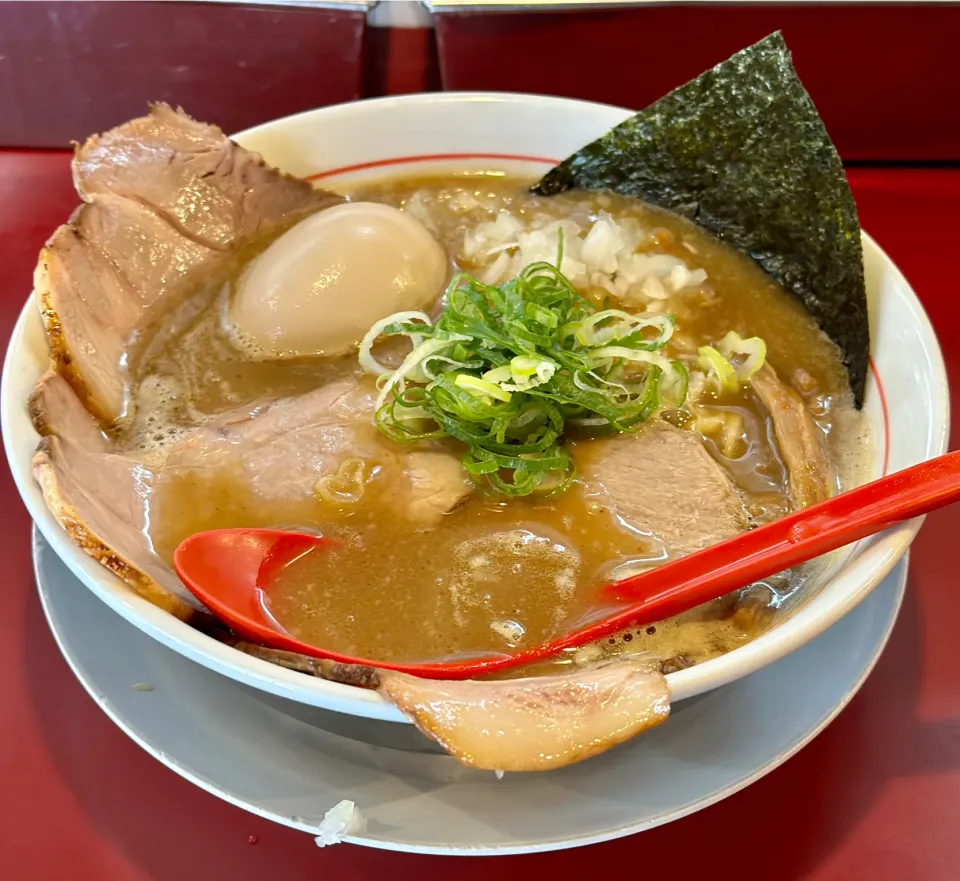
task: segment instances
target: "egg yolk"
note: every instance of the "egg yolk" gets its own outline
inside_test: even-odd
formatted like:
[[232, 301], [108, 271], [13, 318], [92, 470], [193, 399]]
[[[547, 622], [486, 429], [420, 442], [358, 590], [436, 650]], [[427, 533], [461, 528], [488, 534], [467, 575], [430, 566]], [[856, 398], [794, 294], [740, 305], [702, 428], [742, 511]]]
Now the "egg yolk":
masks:
[[253, 356], [264, 359], [343, 354], [358, 343], [373, 323], [399, 310], [423, 310], [438, 300], [448, 276], [449, 262], [444, 250], [420, 222], [392, 206], [374, 203], [358, 202], [339, 205], [310, 216], [283, 234], [249, 265], [240, 278], [228, 313], [238, 343]]

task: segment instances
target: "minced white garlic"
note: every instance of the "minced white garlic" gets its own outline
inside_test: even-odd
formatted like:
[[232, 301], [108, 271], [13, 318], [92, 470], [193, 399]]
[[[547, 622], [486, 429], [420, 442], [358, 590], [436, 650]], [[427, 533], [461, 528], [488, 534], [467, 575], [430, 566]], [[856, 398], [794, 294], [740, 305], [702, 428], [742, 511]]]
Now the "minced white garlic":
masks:
[[641, 306], [668, 299], [671, 294], [699, 288], [708, 278], [703, 269], [689, 267], [682, 259], [671, 255], [640, 250], [651, 245], [653, 240], [634, 218], [617, 220], [602, 211], [587, 228], [570, 219], [556, 220], [543, 216], [521, 219], [502, 209], [493, 220], [485, 220], [465, 232], [461, 253], [463, 258], [477, 264], [485, 264], [481, 281], [495, 286], [517, 275], [526, 266], [539, 261], [555, 263], [559, 234], [562, 230], [564, 247], [561, 271], [578, 288], [592, 287], [604, 290], [624, 301], [626, 305]]

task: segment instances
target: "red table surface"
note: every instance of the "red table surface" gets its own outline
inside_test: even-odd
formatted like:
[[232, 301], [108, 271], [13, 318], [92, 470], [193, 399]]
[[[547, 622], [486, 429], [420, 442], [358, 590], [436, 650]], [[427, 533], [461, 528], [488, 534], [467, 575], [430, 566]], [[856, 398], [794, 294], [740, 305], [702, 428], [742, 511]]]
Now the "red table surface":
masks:
[[[182, 780], [127, 739], [89, 699], [61, 658], [45, 624], [34, 587], [29, 544], [29, 520], [5, 469], [0, 484], [4, 515], [0, 544], [3, 555], [5, 603], [0, 621], [0, 873], [3, 881], [249, 881], [329, 878], [341, 881], [387, 877], [480, 879], [502, 872], [547, 872], [551, 877], [629, 876], [837, 881], [943, 881], [960, 878], [960, 598], [954, 572], [960, 508], [931, 515], [914, 546], [907, 598], [889, 646], [861, 693], [823, 734], [782, 767], [744, 791], [698, 814], [635, 837], [575, 851], [488, 860], [414, 856], [347, 846], [318, 850], [310, 837], [242, 812]], [[911, 280], [937, 328], [956, 393], [960, 396], [960, 312], [955, 258], [960, 208], [960, 170], [858, 169], [850, 174], [864, 224]], [[29, 288], [38, 248], [75, 205], [65, 153], [0, 153], [0, 322], [6, 339]]]

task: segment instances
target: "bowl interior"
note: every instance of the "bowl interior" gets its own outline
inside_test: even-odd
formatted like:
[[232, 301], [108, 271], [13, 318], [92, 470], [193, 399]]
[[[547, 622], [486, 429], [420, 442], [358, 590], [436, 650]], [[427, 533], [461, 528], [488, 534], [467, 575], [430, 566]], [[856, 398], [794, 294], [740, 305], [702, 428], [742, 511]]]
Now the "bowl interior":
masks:
[[[318, 180], [333, 189], [364, 178], [400, 173], [474, 169], [502, 169], [535, 175], [631, 115], [621, 108], [563, 99], [521, 95], [448, 93], [366, 101], [317, 110], [269, 123], [236, 136], [236, 140], [286, 172]], [[31, 474], [30, 463], [38, 438], [27, 416], [26, 400], [47, 364], [47, 349], [36, 304], [28, 301], [16, 326], [5, 360], [2, 384], [2, 426], [6, 451], [18, 489], [45, 538], [70, 568], [97, 596], [135, 625], [174, 650], [250, 686], [303, 703], [376, 719], [406, 721], [374, 693], [289, 672], [230, 649], [148, 604], [76, 547], [49, 512]], [[865, 408], [874, 435], [873, 476], [907, 467], [945, 451], [948, 426], [948, 395], [943, 359], [928, 319], [903, 276], [872, 239], [864, 235], [864, 254], [871, 322], [872, 353]], [[813, 638], [845, 614], [882, 580], [907, 548], [920, 524], [913, 520], [847, 549], [832, 579], [797, 612], [754, 641], [726, 655], [667, 677], [675, 700], [681, 700], [739, 678], [779, 658]]]

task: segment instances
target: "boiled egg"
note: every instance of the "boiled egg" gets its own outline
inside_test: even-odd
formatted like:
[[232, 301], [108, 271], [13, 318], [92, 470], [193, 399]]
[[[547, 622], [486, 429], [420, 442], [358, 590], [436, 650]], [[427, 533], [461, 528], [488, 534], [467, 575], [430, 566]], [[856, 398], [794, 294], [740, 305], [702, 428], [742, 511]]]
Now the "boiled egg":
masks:
[[358, 343], [373, 323], [395, 312], [426, 309], [440, 297], [449, 271], [448, 255], [426, 228], [411, 216], [389, 205], [357, 201], [333, 207], [308, 217], [283, 234], [249, 265], [238, 281], [227, 317], [236, 340], [253, 357], [264, 359], [343, 354]]

